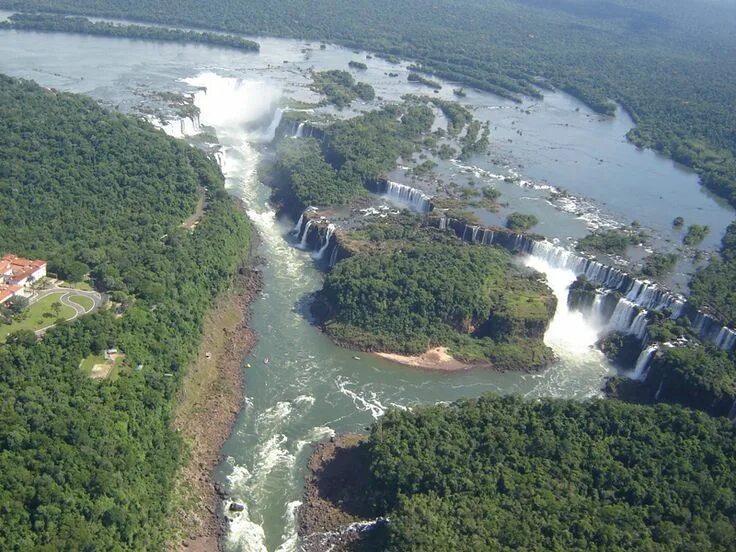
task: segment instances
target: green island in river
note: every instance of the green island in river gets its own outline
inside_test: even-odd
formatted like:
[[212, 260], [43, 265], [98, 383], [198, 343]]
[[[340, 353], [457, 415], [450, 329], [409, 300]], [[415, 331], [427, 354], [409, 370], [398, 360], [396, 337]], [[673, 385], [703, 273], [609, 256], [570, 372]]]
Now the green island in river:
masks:
[[[736, 206], [735, 68], [734, 7], [709, 0], [549, 0], [351, 2], [218, 0], [213, 2], [0, 0], [0, 7], [22, 11], [0, 24], [0, 32], [43, 31], [207, 45], [258, 55], [260, 44], [239, 35], [297, 38], [354, 49], [339, 55], [343, 68], [284, 67], [301, 99], [273, 94], [267, 83], [243, 101], [244, 82], [206, 72], [183, 81], [182, 94], [143, 88], [139, 95], [165, 102], [197, 130], [177, 141], [154, 128], [149, 105], [118, 114], [91, 99], [0, 74], [0, 252], [47, 259], [50, 271], [107, 296], [111, 307], [56, 325], [39, 337], [29, 330], [11, 333], [0, 349], [0, 550], [375, 550], [398, 551], [552, 550], [733, 551], [736, 541], [736, 222], [718, 231], [721, 248], [708, 257], [699, 248], [711, 225], [666, 213], [680, 234], [676, 252], [652, 247], [634, 262], [626, 254], [650, 239], [644, 220], [598, 227], [564, 247], [536, 233], [550, 230], [536, 214], [509, 209], [500, 183], [519, 184], [519, 174], [491, 175], [465, 164], [493, 154], [495, 128], [464, 100], [481, 90], [511, 100], [522, 118], [532, 113], [525, 100], [563, 91], [578, 98], [605, 120], [622, 107], [636, 123], [626, 138], [692, 168], [705, 188]], [[296, 270], [273, 270], [295, 250], [310, 252], [321, 279], [311, 292], [277, 303], [282, 317], [264, 318], [259, 338], [308, 320], [364, 368], [398, 388], [424, 376], [428, 385], [452, 387], [473, 371], [492, 377], [541, 378], [558, 359], [552, 339], [564, 315], [572, 333], [599, 324], [589, 348], [615, 366], [583, 400], [526, 395], [524, 386], [489, 394], [473, 379], [458, 400], [380, 402], [341, 374], [330, 385], [356, 409], [370, 413], [368, 433], [336, 435], [330, 426], [352, 416], [331, 405], [306, 433], [291, 431], [320, 396], [244, 396], [244, 386], [287, 386], [264, 375], [280, 361], [290, 381], [316, 377], [290, 342], [281, 361], [248, 356], [257, 336], [248, 319], [252, 301], [263, 318], [274, 290], [261, 274], [303, 291]], [[252, 195], [237, 201], [232, 183], [245, 167], [269, 187], [255, 199], [274, 208], [255, 209]], [[304, 468], [303, 446], [315, 441], [304, 488], [278, 487], [276, 505], [262, 500], [275, 484]], [[686, 297], [667, 289], [667, 276], [676, 270], [679, 252], [694, 259]], [[114, 377], [93, 379], [80, 366], [113, 354]], [[417, 376], [376, 367], [364, 357], [432, 369]], [[238, 465], [236, 447], [244, 435], [259, 446], [249, 467]], [[398, 75], [411, 92], [382, 98], [379, 84]], [[200, 31], [87, 20], [87, 15], [209, 30]], [[265, 258], [255, 258], [255, 224], [263, 235]], [[501, 211], [506, 225], [487, 223], [484, 215]], [[366, 418], [353, 418], [345, 426], [365, 429]], [[376, 57], [392, 69], [376, 77]], [[309, 43], [299, 46], [307, 62], [314, 51]], [[249, 484], [238, 496], [237, 476]]]

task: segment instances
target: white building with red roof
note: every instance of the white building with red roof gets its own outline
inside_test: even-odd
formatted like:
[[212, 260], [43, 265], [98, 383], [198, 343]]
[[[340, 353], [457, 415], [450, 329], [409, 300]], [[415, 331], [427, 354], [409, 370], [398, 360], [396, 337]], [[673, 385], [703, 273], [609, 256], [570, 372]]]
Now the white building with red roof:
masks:
[[26, 295], [25, 288], [46, 276], [47, 262], [42, 260], [32, 260], [21, 258], [11, 254], [8, 254], [0, 258], [0, 304], [17, 295]]

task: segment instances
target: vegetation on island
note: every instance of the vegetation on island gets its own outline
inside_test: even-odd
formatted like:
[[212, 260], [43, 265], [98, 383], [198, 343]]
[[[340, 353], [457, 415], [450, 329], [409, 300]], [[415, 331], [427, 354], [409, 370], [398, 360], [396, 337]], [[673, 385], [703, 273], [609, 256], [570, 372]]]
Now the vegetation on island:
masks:
[[325, 96], [324, 104], [331, 104], [341, 109], [347, 107], [355, 100], [370, 101], [375, 98], [375, 92], [372, 86], [366, 83], [361, 82], [357, 82], [349, 72], [340, 70], [327, 70], [329, 71], [316, 72], [312, 73], [312, 81], [311, 89], [318, 93]]
[[408, 75], [407, 79], [409, 82], [418, 83], [433, 89], [435, 90], [439, 90], [443, 87], [436, 81], [423, 76], [416, 72], [412, 71]]
[[693, 246], [697, 245], [702, 242], [705, 238], [710, 232], [710, 228], [706, 225], [693, 224], [693, 225], [688, 226], [687, 232], [683, 238], [683, 244], [689, 246]]
[[525, 232], [529, 230], [537, 224], [538, 224], [538, 220], [536, 216], [530, 214], [526, 214], [518, 212], [514, 212], [509, 214], [506, 221], [506, 227], [512, 231], [521, 232]]
[[621, 230], [600, 230], [592, 233], [579, 240], [576, 246], [578, 250], [600, 253], [611, 254], [623, 254], [628, 246], [637, 244], [647, 238], [642, 232], [633, 233]]
[[654, 278], [660, 278], [671, 272], [675, 267], [678, 257], [676, 253], [654, 253], [645, 258], [641, 271], [643, 275]]
[[259, 43], [244, 38], [219, 33], [174, 29], [128, 24], [122, 24], [99, 21], [94, 22], [82, 17], [69, 17], [47, 14], [26, 14], [20, 13], [11, 15], [6, 21], [0, 22], [0, 29], [30, 30], [35, 31], [76, 33], [110, 37], [139, 39], [169, 42], [202, 44], [248, 51], [259, 51]]
[[[31, 83], [0, 76], [0, 212], [0, 250], [60, 261], [70, 257], [87, 265], [97, 287], [110, 293], [122, 317], [109, 310], [54, 327], [37, 343], [34, 334], [15, 333], [0, 349], [0, 452], [0, 550], [150, 550], [165, 549], [172, 483], [185, 450], [183, 442], [169, 425], [171, 404], [198, 343], [203, 318], [214, 297], [226, 288], [250, 241], [250, 226], [224, 190], [222, 176], [215, 162], [139, 120], [108, 112], [87, 98], [45, 89]], [[99, 355], [112, 346], [126, 354], [113, 379], [93, 380], [79, 367], [83, 360]], [[199, 189], [206, 189], [206, 209], [199, 225], [191, 231], [180, 225], [194, 210]]]
[[348, 64], [350, 68], [351, 68], [359, 70], [367, 70], [367, 66], [365, 63], [353, 60], [350, 60]]
[[361, 447], [370, 474], [364, 487], [353, 489], [352, 495], [366, 494], [375, 515], [387, 516], [390, 521], [382, 527], [379, 549], [388, 551], [565, 550], [730, 550], [736, 538], [736, 429], [729, 421], [684, 408], [665, 405], [647, 407], [602, 400], [579, 401], [487, 396], [446, 405], [424, 406], [402, 411], [393, 409], [372, 425], [368, 442]]
[[282, 141], [279, 145], [275, 170], [281, 178], [275, 179], [273, 198], [290, 211], [298, 213], [308, 206], [324, 206], [345, 204], [365, 194], [365, 185], [373, 183], [394, 168], [398, 157], [411, 158], [414, 152], [421, 147], [421, 139], [430, 132], [435, 116], [427, 106], [406, 102], [401, 104], [392, 104], [350, 119], [338, 121], [325, 128], [321, 140], [309, 139]]
[[[340, 262], [327, 276], [315, 310], [319, 312], [326, 330], [336, 341], [366, 350], [411, 354], [423, 353], [431, 347], [446, 346], [455, 357], [470, 362], [490, 362], [499, 370], [535, 371], [543, 367], [552, 359], [551, 351], [542, 343], [542, 337], [554, 312], [556, 300], [540, 275], [516, 266], [507, 252], [495, 247], [464, 245], [456, 238], [428, 228], [418, 229], [409, 222], [408, 228], [396, 223], [377, 224], [347, 237], [353, 249], [365, 251]], [[352, 243], [361, 239], [369, 243]]]

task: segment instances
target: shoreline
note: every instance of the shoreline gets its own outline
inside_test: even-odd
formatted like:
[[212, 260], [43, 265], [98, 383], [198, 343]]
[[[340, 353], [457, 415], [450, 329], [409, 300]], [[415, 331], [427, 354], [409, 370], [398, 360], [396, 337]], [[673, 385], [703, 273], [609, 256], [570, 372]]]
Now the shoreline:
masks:
[[304, 552], [346, 552], [359, 542], [365, 540], [371, 532], [369, 528], [381, 525], [373, 523], [376, 518], [367, 491], [371, 485], [365, 443], [368, 435], [357, 433], [344, 433], [312, 445], [312, 453], [308, 461], [308, 472], [305, 478], [305, 487], [297, 517], [298, 547]]
[[449, 354], [447, 347], [434, 347], [419, 355], [415, 355], [411, 356], [392, 353], [376, 352], [372, 354], [381, 358], [406, 366], [418, 368], [433, 371], [451, 372], [462, 371], [480, 368], [493, 368], [492, 364], [488, 362], [484, 363], [465, 363], [455, 358]]
[[229, 437], [245, 396], [243, 361], [256, 342], [256, 335], [247, 325], [250, 315], [250, 305], [262, 287], [262, 272], [251, 268], [257, 238], [255, 234], [249, 253], [243, 260], [233, 279], [231, 286], [216, 299], [205, 320], [197, 357], [190, 366], [173, 408], [172, 426], [188, 445], [188, 455], [177, 476], [172, 494], [172, 536], [168, 549], [174, 551], [210, 552], [221, 549], [221, 538], [225, 531], [225, 523], [220, 511], [222, 492], [211, 474], [221, 460], [221, 448]]

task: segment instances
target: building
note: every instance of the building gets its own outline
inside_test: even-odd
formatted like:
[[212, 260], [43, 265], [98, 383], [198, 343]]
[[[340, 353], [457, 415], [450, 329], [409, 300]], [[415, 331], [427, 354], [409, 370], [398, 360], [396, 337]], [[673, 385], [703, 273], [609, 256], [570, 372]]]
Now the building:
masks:
[[46, 276], [47, 262], [42, 260], [32, 260], [21, 258], [11, 254], [8, 254], [0, 258], [0, 304], [17, 295], [26, 295], [25, 288], [36, 282]]

